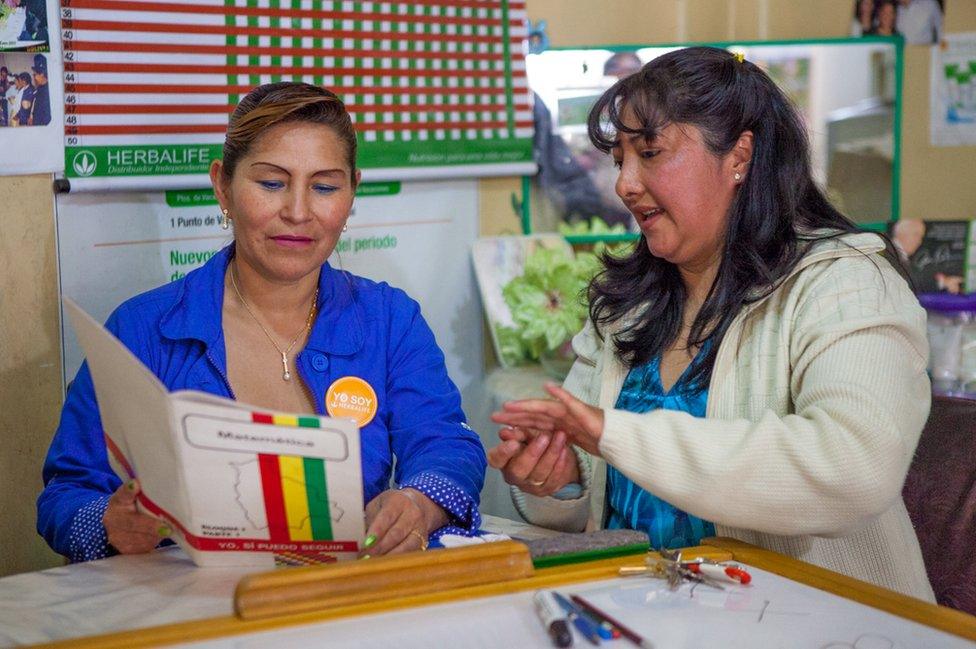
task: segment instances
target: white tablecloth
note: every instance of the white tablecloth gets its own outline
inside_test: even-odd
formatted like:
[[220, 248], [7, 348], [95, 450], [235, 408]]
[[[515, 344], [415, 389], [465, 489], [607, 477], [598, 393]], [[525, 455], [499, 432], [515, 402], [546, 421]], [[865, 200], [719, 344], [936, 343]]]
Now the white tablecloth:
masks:
[[[0, 578], [0, 647], [55, 641], [180, 622], [232, 615], [233, 590], [244, 575], [262, 570], [250, 568], [197, 568], [177, 546], [170, 546], [145, 555], [120, 555], [105, 559]], [[515, 521], [486, 516], [484, 526], [487, 530], [527, 540], [554, 533]]]

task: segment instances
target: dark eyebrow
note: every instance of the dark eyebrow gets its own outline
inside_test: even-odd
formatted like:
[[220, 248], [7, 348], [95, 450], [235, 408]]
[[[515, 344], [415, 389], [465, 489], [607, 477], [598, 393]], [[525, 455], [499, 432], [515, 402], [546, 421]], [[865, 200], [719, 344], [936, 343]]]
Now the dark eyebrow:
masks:
[[[325, 169], [316, 171], [311, 175], [316, 176], [322, 175], [331, 176], [345, 176], [347, 173], [344, 169], [334, 168], [332, 169]], [[288, 169], [269, 162], [257, 161], [251, 164], [251, 167], [258, 166], [268, 166], [280, 171], [290, 176], [291, 174]]]

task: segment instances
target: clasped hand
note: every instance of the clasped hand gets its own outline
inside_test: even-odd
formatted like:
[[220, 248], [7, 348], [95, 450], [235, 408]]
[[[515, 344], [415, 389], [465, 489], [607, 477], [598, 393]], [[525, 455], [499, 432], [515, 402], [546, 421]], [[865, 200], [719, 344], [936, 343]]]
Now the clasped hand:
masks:
[[499, 431], [500, 444], [488, 451], [488, 460], [491, 466], [500, 470], [507, 482], [528, 493], [539, 496], [549, 496], [571, 483], [580, 482], [579, 469], [570, 445], [575, 445], [594, 455], [599, 455], [598, 444], [603, 431], [604, 415], [602, 410], [586, 404], [555, 384], [547, 383], [545, 388], [554, 399], [532, 399], [506, 402], [501, 410], [492, 414], [491, 420], [507, 427]]

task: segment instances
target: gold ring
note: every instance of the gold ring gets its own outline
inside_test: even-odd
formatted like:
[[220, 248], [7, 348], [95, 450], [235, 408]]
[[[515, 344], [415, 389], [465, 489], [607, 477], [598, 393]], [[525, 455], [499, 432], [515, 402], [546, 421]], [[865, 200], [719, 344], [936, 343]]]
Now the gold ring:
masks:
[[422, 533], [415, 529], [412, 529], [410, 532], [411, 534], [416, 536], [420, 542], [421, 546], [421, 551], [426, 551], [428, 547], [428, 541], [426, 537]]
[[545, 480], [540, 481], [528, 480], [529, 484], [535, 487], [539, 487], [543, 485], [545, 482]]

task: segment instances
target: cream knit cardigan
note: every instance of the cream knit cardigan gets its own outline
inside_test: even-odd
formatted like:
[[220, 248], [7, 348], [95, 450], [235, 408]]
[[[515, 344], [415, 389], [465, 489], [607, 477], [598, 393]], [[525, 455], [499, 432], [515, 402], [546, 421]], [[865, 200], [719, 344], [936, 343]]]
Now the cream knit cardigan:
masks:
[[599, 528], [604, 518], [607, 461], [643, 488], [686, 511], [715, 523], [718, 535], [732, 537], [924, 600], [934, 601], [916, 537], [900, 492], [930, 406], [925, 314], [907, 284], [880, 254], [884, 243], [873, 234], [855, 234], [816, 243], [786, 280], [769, 296], [744, 308], [732, 323], [719, 348], [709, 387], [706, 418], [697, 418], [683, 412], [657, 410], [642, 414], [613, 409], [628, 369], [615, 355], [609, 335], [601, 342], [590, 323], [572, 341], [578, 357], [563, 386], [586, 402], [604, 408], [605, 424], [599, 447], [602, 460], [580, 452], [584, 496], [568, 501], [533, 496], [512, 488], [515, 505], [528, 522], [569, 532]]

